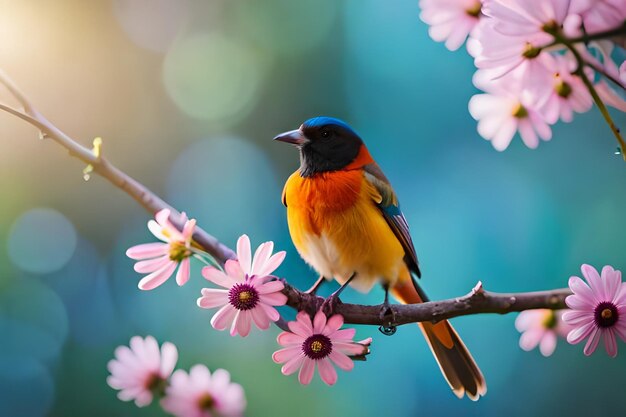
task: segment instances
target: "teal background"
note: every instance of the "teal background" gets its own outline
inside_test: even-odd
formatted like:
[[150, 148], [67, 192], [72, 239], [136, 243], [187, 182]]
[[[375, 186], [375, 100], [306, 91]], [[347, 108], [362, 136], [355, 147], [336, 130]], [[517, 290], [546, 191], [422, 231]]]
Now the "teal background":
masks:
[[[428, 38], [426, 25], [419, 20], [417, 1], [335, 0], [124, 1], [32, 0], [2, 3], [0, 18], [0, 66], [22, 87], [42, 113], [69, 134], [87, 145], [95, 135], [104, 137], [103, 152], [112, 162], [198, 221], [201, 226], [232, 248], [241, 233], [250, 234], [254, 246], [269, 239], [289, 255], [277, 273], [299, 288], [307, 288], [316, 276], [300, 259], [290, 241], [280, 197], [283, 182], [298, 165], [296, 150], [270, 141], [275, 134], [298, 127], [305, 118], [324, 114], [344, 119], [358, 131], [398, 191], [423, 269], [422, 285], [434, 300], [466, 294], [480, 279], [488, 290], [508, 292], [563, 288], [583, 263], [624, 269], [626, 171], [609, 130], [596, 109], [554, 129], [554, 139], [531, 151], [518, 138], [501, 154], [478, 135], [466, 103], [477, 90], [472, 86], [473, 62], [463, 50], [453, 53]], [[139, 333], [178, 345], [181, 369], [202, 362], [211, 369], [226, 368], [246, 390], [249, 416], [477, 416], [624, 415], [626, 411], [624, 343], [619, 342], [620, 356], [611, 360], [601, 348], [590, 358], [562, 340], [551, 358], [520, 350], [513, 315], [478, 315], [453, 320], [484, 373], [490, 390], [478, 403], [455, 399], [415, 326], [403, 326], [394, 337], [385, 337], [373, 327], [358, 327], [359, 338], [373, 336], [372, 354], [350, 373], [340, 372], [338, 385], [328, 388], [316, 378], [310, 387], [299, 386], [295, 377], [285, 377], [271, 360], [277, 328], [241, 340], [213, 330], [208, 323], [213, 313], [196, 307], [195, 301], [205, 283], [196, 264], [191, 281], [180, 289], [172, 279], [154, 291], [137, 290], [139, 278], [124, 253], [129, 246], [152, 240], [145, 225], [149, 217], [134, 201], [99, 177], [83, 181], [82, 164], [49, 140], [38, 141], [36, 130], [3, 113], [0, 124], [0, 398], [0, 416], [164, 416], [157, 404], [144, 409], [119, 401], [105, 380], [114, 348]], [[347, 290], [344, 300], [371, 304], [382, 301], [383, 291], [376, 289], [366, 296]], [[626, 125], [624, 114], [614, 113], [617, 124]]]

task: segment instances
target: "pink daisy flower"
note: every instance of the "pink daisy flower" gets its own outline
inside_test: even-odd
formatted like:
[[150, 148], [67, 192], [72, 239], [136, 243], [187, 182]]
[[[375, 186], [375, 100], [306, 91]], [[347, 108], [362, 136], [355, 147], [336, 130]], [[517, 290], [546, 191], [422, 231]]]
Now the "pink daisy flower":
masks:
[[328, 385], [334, 385], [337, 379], [337, 374], [333, 364], [345, 371], [353, 370], [354, 364], [350, 356], [361, 356], [369, 353], [369, 346], [372, 341], [371, 337], [359, 342], [354, 342], [355, 329], [339, 329], [343, 324], [343, 317], [339, 315], [334, 315], [327, 320], [326, 315], [320, 311], [316, 313], [313, 322], [306, 312], [300, 311], [297, 315], [296, 320], [288, 323], [290, 332], [283, 332], [278, 336], [277, 341], [284, 348], [275, 352], [272, 357], [274, 362], [283, 364], [281, 371], [284, 375], [291, 375], [299, 369], [298, 379], [301, 384], [305, 385], [310, 384], [317, 366], [321, 379]]
[[130, 348], [126, 346], [119, 346], [115, 351], [115, 358], [108, 363], [108, 369], [111, 374], [107, 379], [108, 385], [119, 391], [118, 398], [124, 401], [134, 400], [137, 407], [142, 407], [151, 403], [154, 395], [161, 395], [167, 384], [167, 380], [170, 376], [176, 364], [178, 357], [177, 348], [171, 343], [165, 341], [159, 350], [158, 343], [152, 336], [148, 336], [144, 339], [135, 335], [130, 341]]
[[525, 351], [529, 351], [538, 346], [542, 355], [546, 357], [550, 356], [556, 348], [558, 335], [565, 338], [572, 327], [562, 321], [563, 310], [556, 311], [548, 309], [524, 310], [518, 316], [515, 322], [515, 326], [518, 331], [522, 333], [519, 343], [520, 347]]
[[508, 147], [517, 130], [527, 147], [534, 149], [539, 145], [539, 137], [543, 140], [550, 140], [552, 133], [548, 124], [539, 110], [536, 101], [530, 93], [526, 91], [516, 94], [503, 88], [494, 88], [492, 93], [474, 95], [470, 100], [468, 107], [471, 115], [478, 123], [478, 132], [484, 138], [491, 141], [494, 148], [499, 151], [503, 151]]
[[567, 31], [571, 35], [579, 35], [583, 33], [582, 29], [583, 25], [587, 33], [591, 34], [619, 27], [626, 19], [626, 0], [571, 0], [570, 13], [574, 16], [578, 16], [577, 32]]
[[546, 98], [544, 103], [541, 107], [541, 111], [548, 123], [552, 124], [557, 122], [559, 118], [565, 122], [570, 122], [573, 118], [573, 112], [582, 113], [589, 111], [593, 104], [592, 98], [583, 81], [577, 75], [571, 74], [577, 63], [565, 56], [558, 55], [554, 57], [554, 68], [552, 68], [552, 88]]
[[182, 370], [178, 370], [172, 375], [169, 386], [166, 390], [166, 395], [160, 402], [164, 410], [178, 417], [211, 417], [215, 416], [226, 417], [237, 417], [242, 415], [246, 405], [246, 401], [243, 389], [240, 385], [230, 381], [230, 374], [226, 370], [217, 369], [212, 375], [205, 365], [194, 365], [188, 374]]
[[148, 221], [148, 229], [162, 242], [143, 244], [131, 247], [126, 251], [126, 255], [132, 259], [140, 261], [134, 265], [135, 272], [149, 274], [140, 280], [138, 287], [143, 290], [151, 290], [163, 284], [174, 272], [178, 266], [180, 266], [176, 275], [176, 281], [179, 286], [183, 285], [189, 280], [190, 270], [191, 243], [196, 221], [193, 219], [189, 221], [184, 213], [182, 215], [185, 222], [182, 233], [169, 221], [170, 209], [164, 209], [155, 214], [155, 220]]
[[481, 10], [482, 5], [480, 0], [420, 0], [419, 5], [421, 12], [420, 19], [430, 26], [429, 30], [429, 34], [432, 39], [438, 42], [445, 41], [445, 47], [452, 51], [457, 50], [463, 43], [480, 20]]
[[284, 305], [288, 299], [282, 292], [284, 284], [271, 275], [282, 262], [286, 256], [284, 250], [273, 255], [273, 242], [266, 242], [260, 245], [252, 258], [251, 253], [250, 241], [247, 235], [242, 235], [237, 241], [237, 252], [238, 260], [228, 260], [225, 265], [225, 272], [213, 267], [204, 267], [201, 274], [208, 280], [226, 289], [202, 288], [202, 296], [196, 301], [199, 307], [207, 309], [221, 307], [211, 319], [211, 325], [218, 330], [223, 330], [230, 326], [230, 333], [233, 337], [238, 334], [243, 337], [249, 335], [252, 321], [260, 329], [264, 330], [270, 327], [270, 322], [279, 320], [280, 316], [275, 307]]
[[565, 322], [575, 327], [567, 336], [568, 343], [576, 344], [587, 338], [588, 340], [583, 351], [586, 356], [591, 355], [598, 346], [601, 336], [604, 340], [605, 347], [609, 356], [615, 357], [617, 353], [616, 335], [626, 342], [626, 286], [621, 281], [621, 272], [607, 265], [603, 268], [600, 275], [592, 266], [585, 264], [580, 268], [587, 282], [586, 284], [580, 277], [572, 276], [569, 280], [569, 286], [574, 294], [567, 297], [565, 302], [572, 311], [567, 311], [563, 317]]

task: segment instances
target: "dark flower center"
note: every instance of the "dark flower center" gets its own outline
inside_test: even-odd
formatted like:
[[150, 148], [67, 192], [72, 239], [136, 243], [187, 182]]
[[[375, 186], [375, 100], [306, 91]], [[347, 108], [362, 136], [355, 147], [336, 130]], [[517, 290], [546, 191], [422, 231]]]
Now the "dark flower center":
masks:
[[482, 5], [480, 1], [477, 1], [476, 3], [466, 10], [466, 12], [469, 16], [476, 17], [480, 17], [478, 16], [482, 13], [481, 12]]
[[549, 311], [545, 318], [544, 317], [543, 326], [547, 329], [553, 329], [556, 327], [557, 323], [557, 319], [556, 315], [553, 311]]
[[167, 386], [167, 381], [163, 378], [157, 373], [153, 373], [149, 375], [144, 384], [144, 387], [153, 393], [158, 396], [162, 396], [165, 394], [165, 390]]
[[519, 105], [513, 110], [513, 116], [519, 119], [522, 119], [528, 117], [528, 112], [526, 108], [521, 104], [517, 104]]
[[169, 258], [173, 261], [180, 262], [191, 255], [191, 251], [181, 242], [171, 242], [169, 249]]
[[208, 393], [204, 393], [198, 400], [198, 407], [203, 410], [210, 410], [214, 407], [215, 403], [215, 401], [212, 396]]
[[594, 319], [595, 323], [598, 327], [605, 328], [611, 327], [617, 322], [619, 318], [619, 314], [616, 306], [611, 302], [600, 302], [596, 307], [594, 311]]
[[229, 291], [229, 303], [239, 310], [249, 310], [254, 308], [258, 304], [259, 300], [259, 295], [256, 289], [252, 286], [246, 283], [240, 283], [233, 286]]
[[316, 334], [309, 337], [304, 341], [302, 345], [302, 349], [306, 356], [312, 359], [316, 360], [324, 358], [329, 355], [332, 351], [332, 343], [330, 339], [326, 336], [321, 334]]

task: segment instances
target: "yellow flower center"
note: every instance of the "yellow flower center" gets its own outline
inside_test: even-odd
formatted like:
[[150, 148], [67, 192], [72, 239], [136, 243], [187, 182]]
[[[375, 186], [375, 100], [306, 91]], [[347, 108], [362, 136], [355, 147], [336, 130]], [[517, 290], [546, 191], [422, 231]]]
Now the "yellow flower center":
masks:
[[613, 315], [613, 311], [612, 313], [611, 309], [606, 308], [604, 309], [603, 309], [601, 313], [601, 317], [604, 319], [610, 319]]
[[318, 340], [314, 340], [311, 344], [310, 346], [311, 350], [315, 353], [317, 353], [321, 352], [324, 346], [323, 346], [322, 342]]
[[187, 248], [185, 244], [180, 242], [171, 242], [169, 249], [169, 258], [173, 261], [179, 262], [191, 255], [191, 251]]
[[543, 324], [544, 328], [549, 329], [553, 329], [557, 324], [557, 320], [556, 316], [552, 310], [546, 312], [546, 315], [544, 319]]
[[528, 112], [524, 106], [520, 103], [515, 108], [512, 113], [513, 116], [520, 119], [528, 116]]
[[525, 48], [521, 55], [525, 57], [526, 58], [531, 59], [535, 58], [541, 53], [541, 49], [534, 46], [531, 43], [527, 42], [525, 46]]
[[253, 295], [250, 291], [244, 290], [245, 291], [241, 291], [238, 295], [238, 298], [240, 302], [245, 303], [249, 302], [253, 297]]
[[480, 15], [481, 11], [481, 3], [482, 2], [478, 1], [474, 3], [470, 8], [466, 9], [466, 13], [470, 16], [474, 17], [478, 17]]

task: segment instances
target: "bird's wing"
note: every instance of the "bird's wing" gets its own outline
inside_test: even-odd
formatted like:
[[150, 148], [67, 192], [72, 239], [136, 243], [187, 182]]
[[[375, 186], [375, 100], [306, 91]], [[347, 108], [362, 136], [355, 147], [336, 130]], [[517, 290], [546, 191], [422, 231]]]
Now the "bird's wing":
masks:
[[408, 224], [405, 217], [400, 209], [397, 197], [391, 185], [379, 166], [375, 163], [364, 166], [366, 180], [375, 187], [377, 194], [372, 196], [380, 211], [405, 250], [405, 261], [412, 272], [421, 278], [421, 273], [419, 269], [417, 255], [411, 238]]

